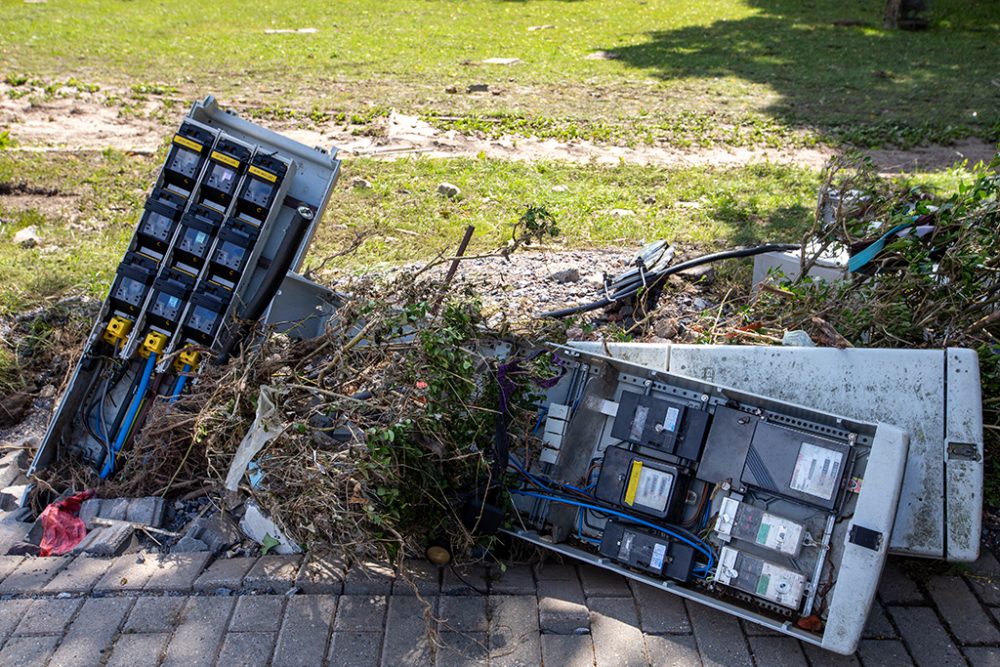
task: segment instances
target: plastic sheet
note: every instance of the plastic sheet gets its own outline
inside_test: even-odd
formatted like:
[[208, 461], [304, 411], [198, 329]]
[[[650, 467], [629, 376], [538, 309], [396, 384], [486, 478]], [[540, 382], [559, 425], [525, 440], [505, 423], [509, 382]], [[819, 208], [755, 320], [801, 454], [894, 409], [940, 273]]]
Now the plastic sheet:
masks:
[[88, 490], [52, 503], [44, 509], [39, 518], [43, 527], [43, 533], [40, 545], [39, 555], [44, 557], [64, 555], [72, 550], [84, 537], [87, 533], [86, 524], [78, 516], [82, 502], [94, 496], [94, 490]]

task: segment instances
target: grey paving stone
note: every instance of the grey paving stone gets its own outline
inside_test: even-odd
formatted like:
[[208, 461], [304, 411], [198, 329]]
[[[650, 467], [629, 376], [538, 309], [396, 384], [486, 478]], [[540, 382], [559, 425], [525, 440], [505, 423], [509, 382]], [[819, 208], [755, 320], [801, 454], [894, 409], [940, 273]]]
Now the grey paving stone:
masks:
[[644, 643], [634, 599], [630, 598], [600, 598], [594, 597], [589, 600], [596, 663], [598, 667], [627, 666], [645, 666], [646, 662]]
[[137, 599], [122, 630], [126, 633], [157, 633], [170, 632], [181, 623], [183, 609], [187, 602], [187, 598], [181, 597], [154, 597], [144, 596]]
[[395, 572], [388, 565], [372, 562], [354, 563], [348, 568], [344, 582], [343, 591], [345, 595], [389, 595], [392, 590], [392, 585], [395, 578]]
[[389, 599], [389, 604], [385, 630], [385, 640], [381, 660], [383, 667], [421, 667], [433, 663], [433, 656], [430, 643], [427, 635], [429, 623], [433, 623], [425, 614], [435, 614], [437, 598], [428, 598], [427, 601], [432, 605], [430, 611], [417, 596], [394, 596]]
[[32, 594], [42, 590], [72, 559], [68, 557], [47, 557], [45, 558], [23, 558], [15, 569], [7, 575], [0, 584], [0, 595]]
[[938, 576], [931, 578], [928, 584], [928, 591], [930, 595], [954, 636], [963, 644], [975, 644], [1000, 643], [1000, 634], [992, 623], [989, 617], [962, 578], [955, 576], [946, 577]]
[[386, 596], [346, 595], [340, 598], [334, 624], [334, 632], [378, 632], [384, 627], [386, 612], [388, 604]]
[[488, 592], [489, 586], [490, 571], [487, 566], [476, 564], [477, 565], [446, 567], [443, 572], [441, 591], [441, 595], [482, 595]]
[[916, 663], [921, 667], [943, 667], [947, 665], [963, 665], [964, 661], [933, 610], [926, 607], [889, 607], [888, 612], [898, 628]]
[[594, 642], [590, 635], [541, 635], [541, 642], [542, 660], [544, 665], [555, 665], [565, 667], [592, 667], [595, 661]]
[[1000, 576], [992, 575], [972, 575], [967, 578], [978, 596], [986, 605], [1000, 605]]
[[590, 628], [590, 614], [586, 605], [581, 583], [575, 579], [551, 580], [542, 579], [538, 581], [537, 589], [540, 627], [545, 633], [562, 634], [572, 634], [579, 628]]
[[156, 555], [141, 552], [136, 554], [127, 554], [117, 557], [104, 575], [94, 586], [94, 592], [133, 591], [141, 590], [157, 570]]
[[[656, 667], [700, 667], [701, 663], [695, 640], [693, 635], [645, 635], [644, 640], [650, 664]], [[760, 663], [759, 667], [767, 667]]]
[[563, 581], [570, 580], [579, 581], [575, 565], [552, 562], [538, 563], [534, 567], [536, 581]]
[[890, 558], [885, 565], [879, 584], [878, 595], [886, 605], [923, 603], [925, 599], [916, 584], [901, 568], [899, 560]]
[[806, 659], [798, 640], [785, 636], [778, 637], [762, 636], [748, 638], [754, 659], [758, 665], [766, 665], [770, 667], [807, 667]]
[[804, 650], [811, 666], [814, 667], [860, 667], [861, 664], [855, 655], [847, 656], [842, 655], [831, 652], [810, 644], [801, 644]]
[[578, 569], [584, 593], [587, 598], [596, 597], [632, 597], [632, 592], [625, 578], [618, 574], [602, 568], [586, 564], [581, 564]]
[[896, 632], [888, 618], [881, 604], [876, 600], [873, 604], [868, 617], [863, 633], [863, 638], [882, 639], [890, 639], [898, 637]]
[[220, 588], [226, 588], [235, 590], [240, 588], [245, 577], [257, 561], [257, 558], [233, 558], [229, 559], [221, 558], [214, 561], [195, 581], [193, 587], [195, 591], [204, 592], [210, 592]]
[[9, 636], [21, 621], [31, 605], [33, 601], [28, 599], [13, 599], [0, 602], [0, 643]]
[[19, 565], [26, 559], [22, 556], [0, 555], [0, 580], [4, 579], [11, 573], [16, 570]]
[[986, 576], [1000, 576], [1000, 563], [994, 554], [985, 549], [982, 549], [979, 558], [974, 562], [968, 565], [969, 572], [973, 575]]
[[409, 560], [404, 563], [403, 571], [398, 574], [394, 582], [392, 591], [393, 595], [413, 595], [415, 590], [422, 596], [437, 595], [440, 591], [442, 572], [441, 568], [426, 560]]
[[78, 594], [90, 592], [101, 577], [105, 574], [112, 564], [112, 560], [85, 556], [77, 556], [42, 589], [47, 592], [65, 592]]
[[309, 667], [322, 664], [327, 650], [338, 597], [330, 595], [295, 596], [289, 600], [278, 637], [273, 662], [274, 667]]
[[967, 647], [962, 650], [972, 667], [1000, 667], [1000, 647], [990, 646], [992, 647]]
[[512, 565], [502, 572], [498, 567], [492, 571], [493, 577], [490, 584], [491, 594], [514, 595], [534, 595], [536, 591], [534, 576], [530, 567], [526, 565]]
[[749, 621], [743, 619], [742, 625], [745, 636], [765, 636], [778, 637], [787, 636], [782, 633], [765, 626]]
[[229, 625], [229, 633], [240, 632], [267, 632], [276, 633], [281, 625], [282, 615], [287, 597], [283, 595], [246, 595], [238, 597]]
[[863, 639], [859, 646], [858, 654], [865, 667], [912, 667], [914, 663], [910, 658], [902, 641], [892, 639], [888, 640]]
[[230, 632], [225, 637], [219, 656], [217, 664], [221, 667], [227, 666], [254, 667], [267, 667], [274, 649], [277, 632], [242, 632], [236, 633]]
[[436, 652], [436, 667], [464, 667], [474, 665], [487, 665], [489, 652], [486, 633], [470, 633], [440, 632], [440, 645]]
[[204, 570], [212, 554], [207, 552], [160, 555], [156, 558], [153, 573], [144, 586], [144, 590], [154, 592], [187, 592], [192, 590], [194, 583]]
[[501, 595], [490, 597], [490, 663], [492, 667], [522, 667], [537, 666], [541, 659], [541, 649], [539, 637], [539, 621], [538, 600], [534, 595], [526, 596]]
[[217, 655], [234, 602], [233, 597], [189, 597], [181, 615], [181, 623], [176, 629], [167, 647], [163, 667], [207, 667], [213, 664]]
[[115, 641], [107, 667], [155, 667], [159, 664], [170, 638], [170, 633], [149, 633], [145, 634], [123, 634]]
[[129, 499], [125, 498], [118, 498], [114, 499], [103, 499], [97, 515], [103, 518], [113, 520], [125, 520], [128, 511]]
[[439, 606], [439, 616], [442, 632], [475, 633], [484, 633], [488, 632], [487, 607], [488, 598], [481, 596], [472, 597], [460, 596], [453, 597], [442, 597]]
[[383, 633], [365, 632], [343, 632], [335, 631], [331, 638], [331, 644], [329, 652], [329, 667], [378, 667], [380, 663], [381, 648], [384, 640]]
[[0, 652], [0, 665], [7, 667], [44, 667], [59, 641], [59, 636], [31, 636], [29, 637], [14, 637], [8, 640]]
[[343, 590], [343, 581], [346, 575], [346, 564], [341, 557], [330, 554], [308, 554], [305, 558], [296, 578], [294, 585], [306, 594], [330, 594], [339, 595]]
[[302, 560], [302, 555], [268, 555], [260, 557], [246, 576], [242, 585], [251, 590], [268, 593], [284, 593], [293, 588], [295, 583]]
[[195, 581], [200, 576], [212, 555], [206, 551], [198, 553], [170, 554], [157, 557], [155, 569], [143, 589], [154, 592], [172, 591], [186, 593], [192, 589]]
[[134, 600], [126, 597], [119, 598], [93, 598], [87, 600], [66, 633], [49, 663], [49, 667], [88, 667], [97, 663], [111, 650], [113, 640], [118, 633], [120, 627]]
[[743, 639], [742, 631], [736, 618], [730, 615], [697, 603], [685, 602], [700, 653], [706, 667], [721, 665], [729, 667], [740, 665], [752, 666], [751, 658]]
[[60, 635], [83, 604], [83, 599], [66, 599], [40, 598], [33, 601], [26, 613], [14, 630], [14, 636], [27, 635]]
[[634, 593], [639, 612], [641, 627], [644, 632], [652, 634], [673, 633], [690, 633], [691, 629], [686, 610], [683, 603], [683, 599], [675, 595], [654, 587], [634, 582]]
[[164, 516], [165, 506], [163, 497], [151, 496], [150, 497], [136, 498], [130, 499], [127, 506], [125, 520], [154, 527], [160, 527]]

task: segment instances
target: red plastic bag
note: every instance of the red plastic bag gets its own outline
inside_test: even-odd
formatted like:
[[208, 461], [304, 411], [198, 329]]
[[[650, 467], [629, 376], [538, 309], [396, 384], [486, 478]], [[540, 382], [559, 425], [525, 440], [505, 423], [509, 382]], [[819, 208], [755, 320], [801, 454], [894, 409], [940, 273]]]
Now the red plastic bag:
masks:
[[83, 520], [78, 517], [79, 510], [84, 501], [94, 496], [94, 490], [88, 490], [55, 502], [46, 507], [39, 517], [43, 527], [43, 534], [40, 544], [39, 555], [44, 557], [55, 555], [64, 555], [73, 549], [83, 538], [87, 532], [86, 526]]

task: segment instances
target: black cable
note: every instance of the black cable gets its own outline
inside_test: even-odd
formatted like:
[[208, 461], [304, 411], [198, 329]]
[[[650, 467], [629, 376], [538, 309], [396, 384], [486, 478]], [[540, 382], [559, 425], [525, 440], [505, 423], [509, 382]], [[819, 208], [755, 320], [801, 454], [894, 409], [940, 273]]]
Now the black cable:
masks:
[[280, 287], [290, 267], [305, 232], [313, 221], [314, 211], [307, 206], [299, 206], [292, 218], [259, 288], [237, 316], [241, 322], [225, 341], [215, 359], [216, 363], [223, 364], [227, 362], [234, 349], [247, 335], [250, 325], [261, 317]]
[[658, 283], [668, 276], [688, 269], [726, 259], [748, 257], [771, 252], [781, 252], [793, 250], [797, 250], [801, 247], [796, 244], [766, 244], [747, 248], [730, 250], [698, 257], [667, 268], [655, 273], [650, 273], [646, 284], [628, 288], [597, 301], [538, 314], [535, 318], [549, 318], [558, 319], [599, 309], [635, 295], [644, 287], [651, 289]]

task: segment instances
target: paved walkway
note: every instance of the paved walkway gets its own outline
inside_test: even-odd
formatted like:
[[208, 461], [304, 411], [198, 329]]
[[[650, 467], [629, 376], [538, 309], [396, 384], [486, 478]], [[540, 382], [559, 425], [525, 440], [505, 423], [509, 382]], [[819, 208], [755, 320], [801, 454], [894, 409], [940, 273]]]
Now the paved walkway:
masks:
[[[90, 557], [35, 559], [0, 556], [0, 663], [3, 667], [92, 665], [208, 667], [212, 665], [311, 666], [483, 665], [504, 666], [742, 665], [775, 666], [1000, 665], [1000, 575], [1000, 563], [990, 554], [960, 574], [933, 577], [918, 585], [894, 562], [888, 568], [860, 650], [854, 657], [837, 656], [673, 596], [641, 586], [593, 567], [549, 564], [535, 569], [520, 565], [493, 579], [482, 569], [465, 570], [460, 577], [422, 562], [412, 562], [406, 582], [379, 566], [344, 568], [339, 561], [285, 556], [210, 561], [205, 553], [161, 558], [134, 554], [107, 561]], [[426, 634], [428, 607], [439, 620], [440, 645], [432, 647]]]

